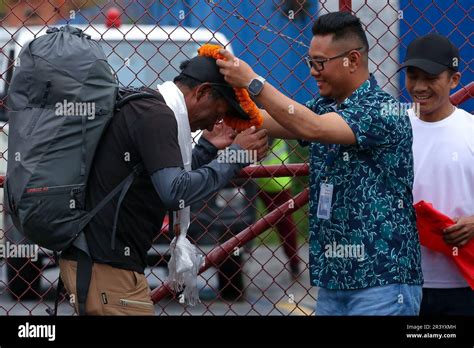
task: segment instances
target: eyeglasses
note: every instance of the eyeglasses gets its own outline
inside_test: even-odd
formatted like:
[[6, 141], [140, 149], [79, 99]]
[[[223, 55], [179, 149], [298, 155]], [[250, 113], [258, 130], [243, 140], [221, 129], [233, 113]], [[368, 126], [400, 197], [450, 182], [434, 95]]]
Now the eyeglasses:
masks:
[[359, 47], [359, 48], [352, 49], [345, 52], [336, 56], [322, 59], [314, 59], [309, 56], [307, 56], [304, 58], [307, 65], [310, 69], [314, 68], [315, 70], [319, 72], [324, 70], [324, 63], [331, 61], [331, 60], [347, 56], [349, 53], [355, 50], [359, 51], [363, 49], [363, 47]]

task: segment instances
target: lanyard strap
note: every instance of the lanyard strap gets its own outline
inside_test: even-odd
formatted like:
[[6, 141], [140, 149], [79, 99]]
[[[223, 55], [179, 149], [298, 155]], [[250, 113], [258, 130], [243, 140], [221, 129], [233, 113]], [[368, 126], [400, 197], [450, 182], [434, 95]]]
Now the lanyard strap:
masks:
[[340, 144], [331, 144], [333, 145], [328, 145], [328, 151], [322, 172], [323, 173], [325, 174], [325, 178], [324, 182], [327, 182], [328, 178], [327, 172], [328, 172], [330, 168], [334, 163], [339, 153], [340, 148]]

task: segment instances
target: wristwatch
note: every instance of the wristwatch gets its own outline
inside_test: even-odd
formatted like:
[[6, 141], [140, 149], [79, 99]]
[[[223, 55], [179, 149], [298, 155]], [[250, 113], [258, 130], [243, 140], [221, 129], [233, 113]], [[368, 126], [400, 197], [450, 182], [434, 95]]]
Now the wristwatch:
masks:
[[255, 96], [259, 95], [263, 88], [266, 80], [261, 76], [257, 76], [256, 78], [252, 79], [250, 83], [247, 88], [249, 92], [250, 95], [255, 97]]

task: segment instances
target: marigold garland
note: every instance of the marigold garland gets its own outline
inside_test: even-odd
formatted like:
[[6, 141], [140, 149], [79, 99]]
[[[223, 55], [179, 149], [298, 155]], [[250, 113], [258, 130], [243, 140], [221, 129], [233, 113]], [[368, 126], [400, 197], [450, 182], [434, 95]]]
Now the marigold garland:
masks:
[[[263, 123], [263, 119], [259, 109], [253, 101], [252, 101], [248, 92], [245, 88], [233, 88], [237, 99], [244, 112], [249, 116], [250, 120], [246, 120], [236, 117], [228, 115], [224, 116], [224, 122], [229, 126], [239, 131], [244, 130], [252, 126], [260, 127]], [[219, 53], [219, 50], [224, 48], [218, 45], [206, 44], [197, 49], [200, 56], [210, 57], [216, 59], [225, 59], [223, 55]]]

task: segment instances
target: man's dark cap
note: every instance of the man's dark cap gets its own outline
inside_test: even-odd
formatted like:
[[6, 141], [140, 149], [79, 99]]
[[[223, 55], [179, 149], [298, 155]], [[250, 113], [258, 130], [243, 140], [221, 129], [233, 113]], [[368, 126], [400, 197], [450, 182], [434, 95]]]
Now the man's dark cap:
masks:
[[460, 59], [459, 51], [457, 47], [451, 43], [450, 39], [438, 34], [429, 34], [418, 38], [411, 42], [408, 46], [405, 59], [399, 70], [406, 67], [416, 67], [432, 75], [437, 75], [448, 69], [455, 71], [458, 71], [458, 67]]
[[242, 108], [237, 99], [233, 88], [225, 81], [224, 76], [220, 74], [219, 69], [214, 58], [201, 56], [197, 56], [192, 58], [184, 69], [180, 74], [196, 80], [202, 83], [208, 82], [224, 97], [234, 111], [232, 115], [245, 120], [250, 120], [250, 118]]

